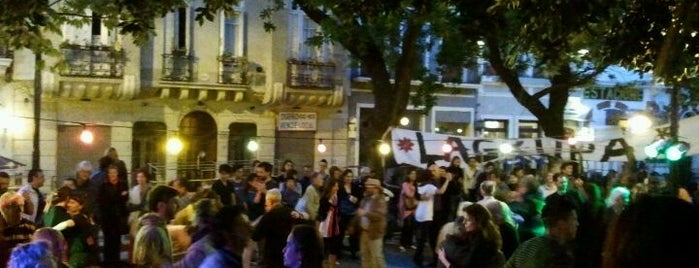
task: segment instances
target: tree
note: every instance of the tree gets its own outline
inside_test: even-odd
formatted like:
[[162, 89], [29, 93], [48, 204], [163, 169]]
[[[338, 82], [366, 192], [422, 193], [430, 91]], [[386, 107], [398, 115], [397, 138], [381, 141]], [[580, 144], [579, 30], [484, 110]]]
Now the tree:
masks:
[[[492, 68], [520, 104], [531, 112], [538, 120], [546, 136], [557, 138], [567, 138], [569, 134], [564, 129], [564, 111], [571, 89], [594, 82], [596, 76], [602, 72], [613, 62], [612, 58], [600, 56], [606, 44], [598, 42], [597, 36], [607, 30], [609, 23], [618, 7], [615, 1], [521, 1], [517, 0], [497, 1], [460, 0], [454, 2], [454, 8], [450, 14], [463, 37], [468, 43], [483, 42], [482, 57], [487, 60]], [[530, 66], [540, 71], [550, 80], [551, 85], [537, 92], [529, 93], [519, 79], [520, 70]], [[548, 95], [548, 104], [541, 99]]]
[[[137, 1], [79, 0], [4, 0], [0, 0], [0, 42], [5, 44], [14, 49], [29, 49], [35, 53], [36, 67], [34, 83], [34, 129], [32, 163], [32, 168], [40, 168], [40, 153], [39, 140], [40, 134], [41, 88], [41, 70], [44, 66], [42, 55], [61, 57], [60, 53], [52, 41], [51, 35], [61, 35], [60, 26], [65, 23], [76, 25], [81, 25], [88, 22], [92, 16], [87, 14], [87, 10], [91, 10], [94, 14], [98, 14], [108, 27], [119, 29], [121, 34], [132, 35], [136, 44], [142, 44], [155, 34], [155, 20], [180, 7], [186, 7], [191, 1], [179, 0]], [[200, 24], [206, 21], [212, 21], [217, 11], [222, 10], [228, 15], [232, 14], [234, 5], [240, 0], [202, 0], [203, 6], [196, 8], [196, 19]]]
[[[622, 66], [642, 72], [653, 72], [654, 76], [670, 87], [671, 101], [670, 114], [670, 137], [665, 137], [678, 142], [679, 114], [680, 102], [697, 103], [692, 97], [697, 95], [697, 87], [699, 80], [699, 31], [699, 2], [680, 0], [648, 1], [628, 0], [625, 12], [621, 13], [610, 27], [603, 40], [616, 46], [609, 46], [607, 53], [611, 57], [619, 59]], [[670, 163], [670, 181], [672, 186], [677, 187], [682, 186], [690, 180], [689, 165], [687, 158], [682, 161]], [[680, 95], [684, 88], [689, 98], [681, 100]], [[683, 164], [687, 168], [680, 168]]]
[[[332, 42], [340, 44], [365, 70], [371, 81], [371, 89], [374, 96], [374, 110], [361, 118], [361, 139], [375, 142], [366, 143], [361, 151], [369, 156], [369, 164], [375, 171], [380, 171], [380, 157], [376, 148], [391, 126], [395, 125], [404, 113], [410, 100], [411, 81], [416, 77], [416, 69], [423, 37], [429, 29], [428, 24], [444, 7], [444, 1], [412, 0], [368, 1], [303, 0], [296, 0], [292, 2], [307, 14], [309, 18], [321, 26], [323, 33], [308, 42]], [[284, 0], [270, 0], [275, 4], [261, 15], [270, 20], [273, 11], [284, 8]], [[268, 29], [273, 29], [274, 25], [270, 23], [266, 25]]]

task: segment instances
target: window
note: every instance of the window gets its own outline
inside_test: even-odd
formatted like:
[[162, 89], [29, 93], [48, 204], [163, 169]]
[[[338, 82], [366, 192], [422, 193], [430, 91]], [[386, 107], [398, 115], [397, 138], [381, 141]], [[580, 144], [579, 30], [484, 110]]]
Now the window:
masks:
[[300, 11], [292, 10], [290, 16], [289, 35], [290, 53], [290, 58], [306, 61], [329, 62], [331, 61], [331, 45], [327, 43], [322, 44], [320, 47], [313, 45], [307, 44], [307, 40], [318, 35], [321, 30], [319, 26]]
[[483, 121], [483, 123], [481, 136], [484, 138], [495, 138], [508, 139], [508, 120], [498, 120], [487, 119]]
[[519, 133], [519, 138], [538, 138], [542, 137], [541, 132], [541, 130], [537, 121], [529, 121], [521, 120], [518, 125]]
[[172, 47], [177, 50], [186, 50], [187, 46], [186, 44], [187, 30], [187, 8], [178, 8], [174, 15], [174, 30], [175, 28], [174, 34], [174, 38], [175, 42]]
[[[86, 13], [90, 18], [89, 23], [86, 23], [80, 26], [71, 25], [67, 23], [63, 25], [61, 30], [64, 42], [68, 44], [87, 46], [109, 46], [116, 42], [117, 38], [116, 30], [108, 30], [102, 22], [102, 17], [100, 14], [87, 10]], [[72, 17], [73, 20], [82, 20], [82, 17]]]
[[472, 115], [472, 111], [465, 111], [435, 110], [434, 113], [434, 121], [433, 132], [435, 133], [451, 135], [458, 136], [472, 136], [471, 129]]
[[243, 56], [243, 24], [244, 14], [240, 10], [236, 10], [235, 14], [229, 17], [226, 17], [222, 20], [224, 21], [223, 30], [223, 54], [235, 57]]

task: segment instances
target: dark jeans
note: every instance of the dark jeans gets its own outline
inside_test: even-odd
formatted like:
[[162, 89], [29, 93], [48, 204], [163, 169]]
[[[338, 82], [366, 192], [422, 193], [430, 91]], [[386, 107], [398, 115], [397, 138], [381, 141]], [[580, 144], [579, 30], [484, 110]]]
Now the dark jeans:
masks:
[[414, 215], [411, 215], [403, 219], [403, 226], [401, 231], [400, 244], [402, 246], [406, 248], [410, 247], [413, 243], [413, 239], [415, 226], [416, 224], [415, 220]]
[[108, 265], [114, 265], [120, 262], [121, 241], [121, 233], [118, 227], [116, 226], [102, 225], [102, 230], [104, 238], [103, 251], [104, 263]]
[[435, 244], [436, 241], [431, 239], [431, 235], [432, 221], [426, 221], [424, 222], [417, 222], [416, 226], [417, 228], [416, 232], [417, 243], [415, 253], [412, 259], [416, 262], [422, 263], [423, 257], [424, 246], [426, 242], [429, 242], [430, 249], [432, 250], [430, 255], [436, 258], [436, 254], [434, 254]]
[[[344, 245], [343, 241], [348, 227], [354, 216], [352, 215], [341, 215], [340, 217], [340, 221], [339, 225], [340, 229], [340, 236], [342, 239], [341, 243]], [[355, 232], [354, 234], [350, 235], [349, 239], [349, 246], [348, 250], [351, 254], [355, 255], [359, 250], [359, 236], [360, 232]]]

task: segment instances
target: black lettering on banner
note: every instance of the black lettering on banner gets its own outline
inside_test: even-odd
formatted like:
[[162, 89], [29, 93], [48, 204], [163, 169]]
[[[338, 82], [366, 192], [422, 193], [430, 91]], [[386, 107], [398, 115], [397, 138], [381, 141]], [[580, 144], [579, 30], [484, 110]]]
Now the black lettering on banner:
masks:
[[562, 157], [561, 153], [563, 144], [562, 141], [556, 140], [555, 139], [555, 143], [554, 156], [557, 158], [562, 159]]
[[544, 154], [545, 152], [544, 153], [543, 143], [542, 139], [535, 139], [535, 146], [537, 154]]
[[497, 150], [498, 149], [492, 148], [486, 148], [482, 150], [480, 149], [481, 145], [481, 143], [489, 143], [493, 142], [492, 140], [482, 139], [478, 139], [473, 141], [473, 150], [474, 154], [483, 154], [487, 155]]
[[[607, 162], [612, 157], [622, 156], [626, 156], [626, 154], [627, 150], [632, 149], [628, 144], [623, 138], [618, 138], [620, 139], [614, 139], [610, 140], [607, 146], [605, 146], [604, 154], [600, 160], [602, 162]], [[618, 145], [616, 144], [621, 144], [621, 148], [614, 148]]]
[[[469, 155], [468, 151], [469, 149], [465, 146], [464, 146], [463, 142], [460, 138], [456, 137], [448, 137], [447, 139], [447, 143], [453, 146], [453, 151], [455, 150], [459, 152], [462, 159], [462, 161], [466, 159], [468, 159]], [[447, 158], [450, 154], [450, 153], [447, 154]], [[448, 162], [452, 159], [447, 159]]]
[[426, 152], [426, 147], [424, 143], [424, 139], [422, 134], [423, 133], [419, 132], [414, 133], [416, 134], [419, 150], [420, 156], [420, 160], [421, 164], [425, 164], [431, 161], [435, 162], [443, 158], [443, 156], [439, 155], [428, 155]]

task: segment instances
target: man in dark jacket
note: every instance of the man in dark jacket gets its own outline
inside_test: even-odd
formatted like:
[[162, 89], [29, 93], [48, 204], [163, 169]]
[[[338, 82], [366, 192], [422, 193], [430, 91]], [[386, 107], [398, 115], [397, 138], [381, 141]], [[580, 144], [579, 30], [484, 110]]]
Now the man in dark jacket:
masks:
[[287, 238], [296, 220], [292, 216], [292, 209], [282, 204], [282, 199], [281, 192], [277, 189], [271, 189], [266, 192], [265, 201], [265, 208], [266, 212], [261, 218], [255, 227], [252, 237], [253, 241], [263, 241], [262, 254], [262, 263], [260, 267], [275, 268], [283, 268], [283, 249], [286, 245]]

